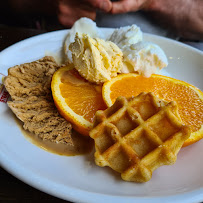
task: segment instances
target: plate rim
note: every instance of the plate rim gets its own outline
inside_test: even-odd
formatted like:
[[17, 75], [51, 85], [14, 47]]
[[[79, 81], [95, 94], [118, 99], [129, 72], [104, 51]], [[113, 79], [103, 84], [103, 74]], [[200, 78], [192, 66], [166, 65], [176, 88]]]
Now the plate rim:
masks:
[[[62, 32], [67, 32], [71, 29], [61, 29], [63, 30], [58, 30], [44, 33], [29, 37], [13, 44], [0, 51], [0, 55], [3, 54], [8, 51], [14, 47], [22, 44], [28, 41], [37, 39], [38, 38], [44, 37], [44, 36]], [[196, 52], [197, 53], [201, 55], [203, 55], [203, 51], [200, 50], [187, 44], [185, 44], [181, 42], [177, 41], [173, 39], [162, 36], [157, 35], [149, 33], [144, 33], [143, 31], [144, 36], [151, 36], [155, 38], [160, 38], [171, 42], [179, 45], [180, 46], [184, 47]], [[100, 29], [109, 30], [113, 30], [116, 28], [111, 28], [99, 27]]]
[[[203, 197], [203, 187], [189, 192], [185, 192], [178, 194], [174, 195], [160, 196], [147, 196], [149, 197], [141, 196], [137, 197], [133, 196], [127, 196], [109, 195], [101, 193], [91, 192], [72, 187], [66, 185], [66, 193], [61, 193], [54, 189], [60, 186], [61, 184], [56, 183], [53, 181], [48, 180], [48, 178], [44, 178], [42, 182], [40, 176], [32, 173], [25, 169], [25, 167], [20, 165], [16, 162], [13, 163], [11, 160], [4, 161], [6, 160], [6, 158], [2, 159], [2, 154], [0, 154], [0, 165], [13, 176], [36, 189], [44, 192], [48, 194], [59, 198], [67, 201], [84, 202], [94, 203], [95, 202], [99, 203], [117, 201], [117, 203], [123, 203], [121, 202], [129, 203], [133, 201], [138, 201], [141, 203], [146, 203], [148, 202], [155, 203], [158, 201], [163, 201], [166, 203], [170, 203], [172, 200], [174, 203], [182, 201], [190, 203], [191, 202], [198, 202], [202, 201]], [[14, 166], [16, 171], [10, 169]]]

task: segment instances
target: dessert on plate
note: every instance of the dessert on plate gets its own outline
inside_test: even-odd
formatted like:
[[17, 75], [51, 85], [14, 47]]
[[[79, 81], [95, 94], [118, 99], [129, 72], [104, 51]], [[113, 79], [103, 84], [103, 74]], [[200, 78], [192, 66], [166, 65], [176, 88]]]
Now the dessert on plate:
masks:
[[[78, 148], [82, 145], [75, 145], [77, 135], [87, 138], [82, 140], [95, 142], [95, 163], [100, 166], [108, 166], [120, 173], [123, 180], [138, 182], [145, 182], [151, 180], [152, 172], [161, 166], [175, 163], [179, 151], [185, 142], [192, 144], [202, 138], [203, 110], [203, 93], [192, 85], [170, 78], [162, 78], [155, 73], [168, 65], [167, 57], [162, 49], [156, 44], [145, 41], [140, 28], [135, 25], [119, 28], [106, 35], [98, 28], [94, 22], [86, 18], [81, 18], [74, 25], [67, 35], [63, 45], [63, 49], [66, 59], [63, 65], [59, 66], [52, 57], [45, 57], [37, 61], [16, 66], [9, 69], [8, 74], [4, 81], [4, 85], [10, 94], [12, 101], [8, 101], [8, 105], [14, 113], [23, 123], [24, 128], [44, 140], [49, 140], [57, 145], [62, 143], [69, 147]], [[199, 109], [196, 118], [192, 120], [190, 114], [194, 115], [194, 108]], [[183, 99], [183, 94], [190, 98], [179, 104], [180, 99]], [[177, 99], [174, 90], [182, 92]], [[181, 108], [182, 104], [186, 106], [186, 110]], [[165, 88], [163, 92], [158, 90]], [[88, 149], [89, 144], [84, 145]], [[193, 127], [198, 123], [197, 128]]]

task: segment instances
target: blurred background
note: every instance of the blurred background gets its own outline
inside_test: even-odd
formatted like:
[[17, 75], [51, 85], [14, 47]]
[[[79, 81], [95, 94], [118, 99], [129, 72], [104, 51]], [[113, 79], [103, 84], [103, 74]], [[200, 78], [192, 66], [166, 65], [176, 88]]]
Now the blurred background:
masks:
[[[28, 37], [38, 34], [55, 30], [70, 28], [77, 19], [84, 16], [95, 20], [99, 27], [111, 27], [115, 28], [123, 26], [135, 24], [140, 27], [143, 32], [150, 33], [175, 39], [191, 45], [203, 51], [202, 39], [203, 40], [203, 0], [192, 1], [176, 0], [172, 1], [168, 0], [161, 0], [157, 1], [153, 0], [119, 0], [115, 1], [105, 0], [40, 0], [8, 0], [6, 1], [1, 1], [0, 24], [0, 42], [4, 44], [0, 47], [2, 49], [11, 44], [24, 38], [28, 35]], [[25, 32], [20, 32], [23, 28]]]

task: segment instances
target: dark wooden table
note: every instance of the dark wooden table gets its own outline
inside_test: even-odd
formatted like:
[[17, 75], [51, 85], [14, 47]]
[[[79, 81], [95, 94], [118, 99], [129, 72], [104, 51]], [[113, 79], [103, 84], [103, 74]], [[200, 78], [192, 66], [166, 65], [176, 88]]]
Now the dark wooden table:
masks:
[[[67, 201], [65, 201], [52, 196], [42, 192], [24, 183], [13, 176], [6, 171], [0, 166], [0, 203], [9, 203], [13, 202], [26, 203], [46, 202], [55, 203], [63, 203]], [[35, 35], [41, 34], [45, 32], [46, 31], [20, 28], [11, 28], [3, 26], [0, 26], [0, 51], [13, 44], [19, 41]]]

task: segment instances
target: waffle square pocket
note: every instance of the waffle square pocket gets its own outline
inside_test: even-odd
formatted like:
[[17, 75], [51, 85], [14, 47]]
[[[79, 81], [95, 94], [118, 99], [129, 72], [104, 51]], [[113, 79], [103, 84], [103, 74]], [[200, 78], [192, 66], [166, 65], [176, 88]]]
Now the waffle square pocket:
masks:
[[167, 102], [155, 97], [153, 93], [141, 93], [140, 95], [128, 99], [124, 97], [118, 97], [115, 103], [107, 109], [103, 111], [97, 111], [95, 118], [94, 127], [90, 132], [90, 136], [95, 140], [95, 161], [97, 165], [102, 167], [107, 166], [120, 173], [123, 180], [138, 182], [145, 182], [150, 180], [152, 176], [152, 172], [162, 165], [167, 165], [174, 164], [177, 158], [177, 155], [184, 142], [190, 135], [190, 127], [183, 125], [179, 115], [177, 106], [175, 102]]

